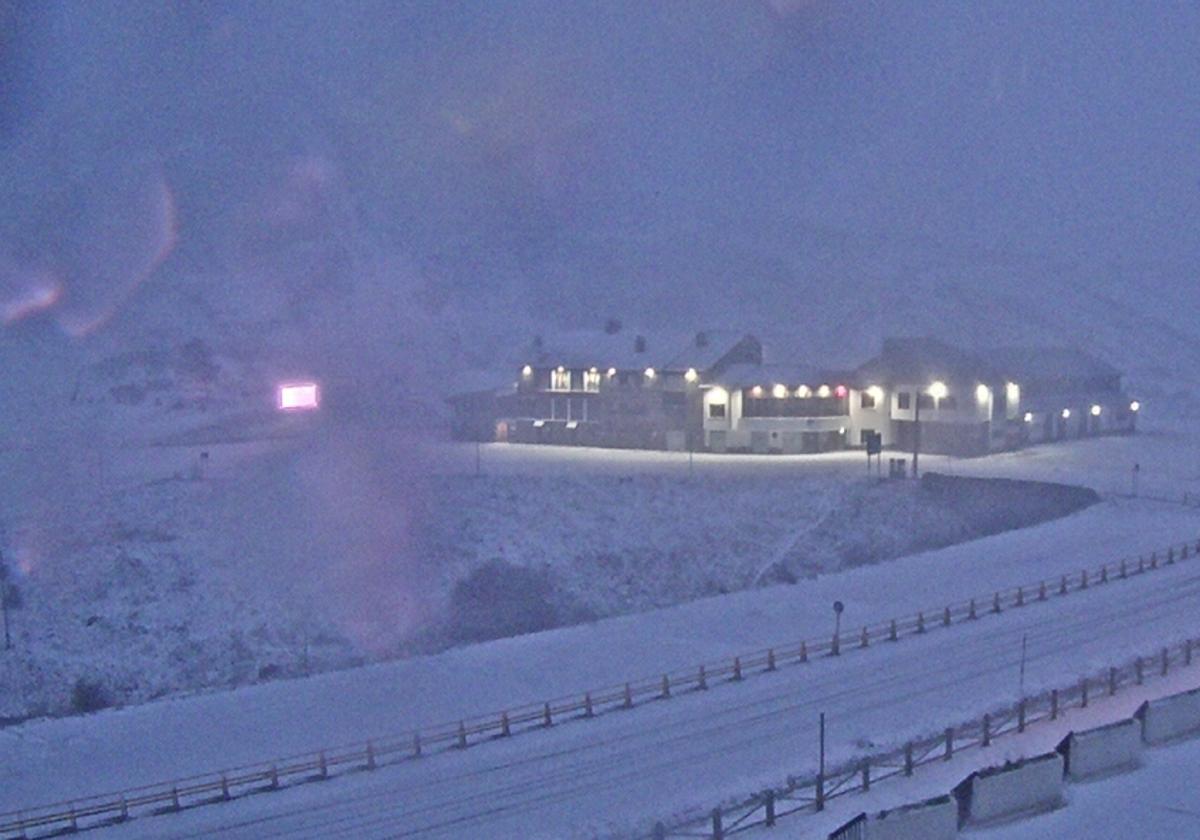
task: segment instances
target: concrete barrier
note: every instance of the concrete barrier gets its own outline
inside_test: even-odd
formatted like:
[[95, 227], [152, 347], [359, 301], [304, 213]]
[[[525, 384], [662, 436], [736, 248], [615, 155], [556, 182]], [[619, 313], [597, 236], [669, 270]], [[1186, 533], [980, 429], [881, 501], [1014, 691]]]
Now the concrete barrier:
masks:
[[871, 815], [863, 814], [850, 821], [829, 835], [829, 840], [955, 840], [958, 828], [958, 811], [957, 804], [952, 796], [944, 795], [936, 798]]
[[1140, 763], [1142, 748], [1142, 734], [1140, 722], [1133, 718], [1081, 732], [1072, 732], [1058, 746], [1057, 751], [1063, 756], [1066, 775], [1073, 782], [1134, 768]]
[[1143, 741], [1147, 744], [1159, 744], [1197, 732], [1200, 728], [1200, 689], [1194, 689], [1187, 692], [1147, 702], [1140, 707], [1134, 716], [1141, 720]]
[[953, 791], [958, 807], [960, 825], [985, 823], [1055, 808], [1063, 803], [1063, 756], [1055, 751], [1041, 756], [975, 772], [962, 781]]

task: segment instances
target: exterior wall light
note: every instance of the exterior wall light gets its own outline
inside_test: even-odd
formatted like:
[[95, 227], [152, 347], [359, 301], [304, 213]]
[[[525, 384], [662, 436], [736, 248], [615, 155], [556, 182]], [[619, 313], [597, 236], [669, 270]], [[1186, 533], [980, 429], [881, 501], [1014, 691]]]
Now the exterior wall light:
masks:
[[1071, 415], [1070, 409], [1063, 409], [1060, 416], [1064, 419], [1069, 419]]
[[1028, 423], [1032, 423], [1033, 419], [1033, 415], [1032, 412], [1026, 412], [1024, 415], [1024, 422]]
[[842, 385], [838, 385], [835, 389], [834, 394], [839, 398], [843, 398], [847, 396], [848, 390], [846, 386]]
[[822, 384], [817, 391], [817, 396], [820, 398], [827, 398], [830, 396], [831, 390], [828, 385]]
[[948, 389], [945, 383], [941, 381], [934, 381], [929, 387], [928, 394], [936, 400], [944, 399], [948, 394]]
[[690, 368], [685, 372], [684, 377], [687, 382], [692, 383], [696, 382], [698, 378], [698, 373], [695, 368]]
[[1139, 411], [1141, 406], [1140, 401], [1135, 400], [1130, 403], [1130, 411], [1135, 413]]
[[772, 390], [773, 396], [781, 399], [786, 398], [788, 394], [788, 390], [786, 386], [782, 384], [776, 384]]
[[523, 377], [527, 378], [531, 376], [533, 372], [533, 368], [528, 364], [523, 366], [521, 372]]
[[1100, 416], [1102, 412], [1102, 408], [1099, 404], [1095, 404], [1090, 407], [1090, 412], [1092, 416]]
[[763, 396], [763, 390], [762, 386], [757, 385], [752, 388], [752, 396], [757, 398]]
[[806, 385], [801, 385], [797, 388], [796, 393], [797, 397], [802, 398], [808, 398], [812, 396], [812, 391], [810, 387]]
[[617, 371], [614, 367], [609, 367], [606, 373], [608, 378], [612, 378], [616, 375]]
[[649, 367], [644, 371], [646, 379], [652, 380], [656, 377], [656, 373], [653, 367]]
[[867, 388], [867, 394], [878, 404], [884, 399], [884, 390], [879, 386], [871, 386]]
[[979, 403], [983, 404], [987, 402], [990, 396], [990, 390], [987, 385], [980, 383], [977, 387], [975, 391], [976, 398]]

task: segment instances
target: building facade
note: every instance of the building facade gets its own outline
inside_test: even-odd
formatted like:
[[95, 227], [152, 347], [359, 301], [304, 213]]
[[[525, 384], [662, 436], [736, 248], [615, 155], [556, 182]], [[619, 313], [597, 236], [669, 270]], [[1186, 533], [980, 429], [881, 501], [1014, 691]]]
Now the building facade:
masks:
[[1032, 443], [1134, 431], [1140, 404], [1123, 392], [1120, 371], [1080, 351], [1060, 348], [1002, 348], [972, 352], [929, 338], [885, 339], [880, 353], [853, 371], [798, 364], [764, 364], [762, 344], [752, 335], [722, 330], [702, 331], [689, 336], [653, 336], [609, 323], [603, 331], [583, 331], [535, 340], [521, 351], [520, 365], [502, 386], [452, 396], [455, 436], [464, 439], [649, 449], [762, 453], [815, 453], [862, 447], [876, 434], [885, 448], [932, 453], [968, 456], [1015, 449]]

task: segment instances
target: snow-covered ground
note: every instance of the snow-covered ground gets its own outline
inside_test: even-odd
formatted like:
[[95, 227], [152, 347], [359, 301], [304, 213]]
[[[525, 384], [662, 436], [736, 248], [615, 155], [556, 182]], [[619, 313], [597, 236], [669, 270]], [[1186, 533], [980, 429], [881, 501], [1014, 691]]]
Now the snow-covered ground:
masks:
[[[5, 485], [0, 496], [10, 516], [10, 559], [23, 605], [10, 613], [15, 648], [0, 657], [0, 717], [16, 718], [81, 708], [80, 692], [90, 693], [90, 704], [138, 702], [182, 690], [239, 685], [284, 675], [299, 675], [391, 656], [660, 606], [894, 557], [987, 534], [978, 507], [932, 496], [910, 482], [873, 482], [851, 454], [813, 459], [698, 458], [690, 473], [677, 471], [679, 455], [491, 447], [481, 454], [481, 476], [460, 469], [473, 450], [426, 444], [379, 429], [354, 432], [302, 421], [278, 426], [279, 436], [255, 441], [153, 445], [137, 435], [100, 443], [61, 474], [48, 469], [53, 453], [17, 449], [0, 454], [11, 472], [37, 476], [33, 488]], [[1008, 527], [1024, 525], [1044, 514], [1015, 497]], [[480, 567], [496, 571], [489, 579], [472, 576]]]
[[[1061, 520], [883, 564], [818, 578], [802, 586], [782, 586], [701, 600], [681, 606], [463, 648], [411, 660], [146, 704], [84, 717], [29, 722], [0, 731], [4, 758], [0, 808], [14, 808], [310, 750], [617, 683], [782, 642], [829, 632], [833, 599], [846, 601], [846, 627], [907, 613], [1190, 538], [1200, 532], [1200, 514], [1182, 506], [1114, 499]], [[493, 768], [518, 755], [539, 773], [537, 786], [563, 775], [543, 761], [565, 749], [606, 756], [614, 744], [629, 743], [603, 765], [615, 800], [571, 801], [568, 809], [550, 797], [536, 814], [518, 813], [496, 834], [559, 836], [569, 827], [628, 821], [708, 804], [809, 767], [812, 720], [822, 708], [834, 717], [834, 757], [930, 730], [1013, 696], [1021, 635], [1030, 636], [1029, 690], [1052, 684], [1186, 631], [1192, 617], [1198, 568], [1187, 562], [1149, 575], [911, 640], [761, 678], [598, 720], [513, 739], [512, 746], [490, 745], [379, 775], [381, 785], [468, 779], [470, 767], [503, 781]], [[689, 783], [667, 779], [640, 799], [617, 782], [635, 755], [662, 757], [664, 765], [684, 770], [667, 757], [687, 743]], [[187, 820], [238, 819], [248, 805], [195, 812]], [[192, 823], [145, 821], [130, 830], [176, 832]], [[723, 733], [720, 750], [700, 736], [714, 727]], [[310, 793], [288, 793], [279, 800], [284, 811]]]

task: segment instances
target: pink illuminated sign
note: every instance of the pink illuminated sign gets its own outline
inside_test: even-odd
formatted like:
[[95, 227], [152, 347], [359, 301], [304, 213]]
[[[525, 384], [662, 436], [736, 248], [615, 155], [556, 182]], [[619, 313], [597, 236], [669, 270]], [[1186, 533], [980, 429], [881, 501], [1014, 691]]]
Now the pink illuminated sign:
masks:
[[319, 404], [319, 397], [318, 386], [314, 383], [293, 383], [280, 385], [278, 389], [278, 407], [282, 410], [309, 410], [316, 409]]

